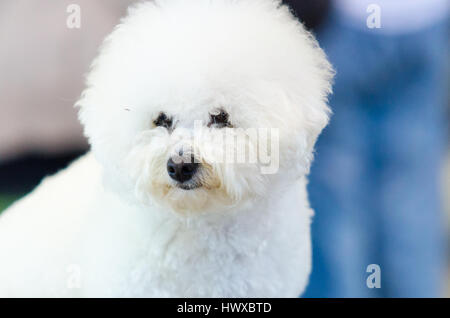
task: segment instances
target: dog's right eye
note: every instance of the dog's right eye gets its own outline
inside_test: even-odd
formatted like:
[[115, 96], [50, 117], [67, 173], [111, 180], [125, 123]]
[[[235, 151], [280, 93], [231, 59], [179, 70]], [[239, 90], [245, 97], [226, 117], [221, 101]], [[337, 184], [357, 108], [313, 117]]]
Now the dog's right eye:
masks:
[[172, 117], [168, 117], [164, 112], [160, 112], [158, 116], [153, 122], [153, 124], [157, 127], [165, 127], [166, 129], [170, 129], [172, 126], [173, 121]]

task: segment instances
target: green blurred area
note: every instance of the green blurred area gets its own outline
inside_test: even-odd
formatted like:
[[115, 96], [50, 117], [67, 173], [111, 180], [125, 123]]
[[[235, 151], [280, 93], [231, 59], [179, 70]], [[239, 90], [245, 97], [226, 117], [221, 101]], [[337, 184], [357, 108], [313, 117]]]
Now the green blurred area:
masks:
[[20, 198], [20, 195], [4, 195], [0, 194], [0, 214], [15, 201], [19, 198]]

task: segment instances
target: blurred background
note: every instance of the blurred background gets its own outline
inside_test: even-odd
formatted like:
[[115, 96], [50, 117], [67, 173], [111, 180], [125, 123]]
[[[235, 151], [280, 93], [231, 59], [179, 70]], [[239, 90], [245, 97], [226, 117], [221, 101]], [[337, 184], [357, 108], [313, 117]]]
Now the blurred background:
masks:
[[[315, 35], [337, 71], [331, 105], [334, 113], [331, 122], [319, 139], [309, 187], [311, 204], [316, 213], [313, 224], [313, 271], [305, 297], [446, 297], [450, 295], [449, 264], [450, 187], [449, 106], [449, 4], [448, 0], [294, 0], [284, 1]], [[82, 91], [84, 78], [104, 36], [110, 32], [124, 14], [131, 0], [60, 1], [2, 0], [0, 4], [0, 212], [19, 198], [31, 191], [44, 177], [65, 167], [88, 149], [73, 106]], [[370, 273], [365, 271], [371, 263], [380, 266], [381, 288], [368, 288], [366, 281]], [[81, 10], [79, 29], [73, 25], [71, 4], [76, 4]]]

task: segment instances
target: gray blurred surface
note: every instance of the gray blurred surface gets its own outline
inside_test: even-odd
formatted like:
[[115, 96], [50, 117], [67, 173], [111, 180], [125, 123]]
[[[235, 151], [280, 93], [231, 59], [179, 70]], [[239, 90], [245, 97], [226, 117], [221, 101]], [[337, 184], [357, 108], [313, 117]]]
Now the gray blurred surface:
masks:
[[[94, 1], [82, 0], [73, 1], [63, 0], [42, 0], [38, 1], [22, 0], [1, 0], [0, 6], [0, 161], [12, 158], [23, 153], [35, 151], [54, 153], [64, 152], [71, 149], [85, 147], [86, 143], [73, 106], [83, 88], [84, 76], [103, 39], [113, 28], [126, 11], [126, 7], [134, 1], [128, 0], [98, 0]], [[81, 29], [69, 29], [65, 23], [68, 17], [67, 8], [72, 2], [81, 6]]]

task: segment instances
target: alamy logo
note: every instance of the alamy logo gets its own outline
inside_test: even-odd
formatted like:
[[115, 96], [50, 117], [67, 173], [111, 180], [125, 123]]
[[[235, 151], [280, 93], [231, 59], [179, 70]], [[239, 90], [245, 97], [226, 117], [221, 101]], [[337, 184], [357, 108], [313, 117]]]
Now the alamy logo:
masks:
[[[201, 156], [206, 162], [213, 163], [240, 164], [257, 164], [262, 174], [274, 174], [278, 172], [280, 162], [279, 145], [280, 133], [278, 128], [226, 128], [218, 130], [205, 134], [203, 128], [204, 126], [201, 120], [194, 121], [194, 132], [183, 132], [190, 136], [185, 141], [187, 146], [182, 148], [181, 155], [174, 153], [172, 159], [175, 163], [184, 162], [190, 162], [191, 149], [202, 149]], [[193, 161], [197, 160], [196, 156], [192, 156]]]
[[381, 28], [381, 9], [380, 5], [376, 4], [371, 4], [367, 7], [366, 12], [370, 14], [369, 15], [366, 20], [366, 24], [369, 29], [380, 28]]
[[80, 266], [75, 264], [72, 264], [67, 267], [66, 272], [68, 273], [67, 284], [67, 288], [70, 289], [80, 289], [81, 287], [81, 270]]
[[77, 4], [71, 4], [67, 7], [66, 12], [70, 14], [69, 15], [66, 20], [66, 22], [67, 28], [72, 29], [80, 29], [81, 27], [81, 7]]
[[379, 265], [377, 264], [370, 264], [369, 266], [368, 264], [366, 271], [367, 273], [371, 273], [367, 278], [366, 283], [367, 287], [371, 289], [376, 288], [381, 288], [381, 270]]

